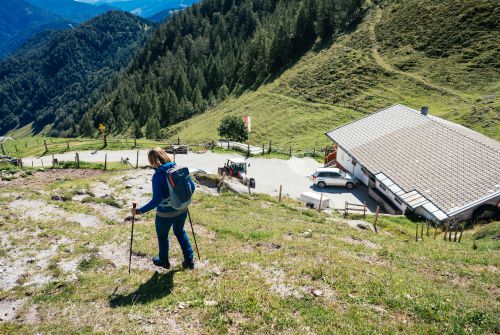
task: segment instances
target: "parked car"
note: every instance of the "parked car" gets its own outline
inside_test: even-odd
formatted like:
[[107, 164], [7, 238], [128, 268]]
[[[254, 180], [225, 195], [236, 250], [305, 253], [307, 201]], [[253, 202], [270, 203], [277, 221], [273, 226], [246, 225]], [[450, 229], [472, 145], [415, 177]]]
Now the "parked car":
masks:
[[359, 182], [359, 180], [351, 174], [343, 171], [337, 168], [318, 168], [312, 176], [313, 184], [321, 188], [328, 186], [342, 186], [351, 189], [355, 187]]

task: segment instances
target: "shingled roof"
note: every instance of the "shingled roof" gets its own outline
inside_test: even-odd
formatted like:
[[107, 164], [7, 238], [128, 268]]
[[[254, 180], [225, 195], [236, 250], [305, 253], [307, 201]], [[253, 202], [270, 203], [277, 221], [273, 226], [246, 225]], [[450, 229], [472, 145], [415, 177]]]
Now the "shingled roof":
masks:
[[399, 195], [419, 193], [449, 217], [453, 216], [475, 204], [500, 195], [500, 142], [487, 137], [460, 125], [430, 115], [424, 116], [420, 112], [401, 105], [394, 105], [366, 117], [335, 129], [326, 134], [375, 176], [379, 174], [385, 179], [389, 179], [400, 188]]

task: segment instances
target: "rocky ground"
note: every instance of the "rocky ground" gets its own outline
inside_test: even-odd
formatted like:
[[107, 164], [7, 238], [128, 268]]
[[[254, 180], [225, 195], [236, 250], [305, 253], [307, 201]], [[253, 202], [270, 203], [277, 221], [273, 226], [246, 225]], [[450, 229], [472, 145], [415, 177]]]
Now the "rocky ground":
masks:
[[107, 333], [230, 334], [253, 333], [309, 334], [334, 333], [452, 333], [455, 328], [470, 333], [498, 332], [499, 286], [498, 243], [478, 241], [475, 251], [471, 246], [473, 232], [467, 233], [462, 244], [425, 239], [419, 243], [411, 242], [414, 226], [404, 218], [380, 218], [378, 235], [369, 223], [355, 218], [350, 220], [305, 209], [303, 205], [290, 200], [280, 203], [271, 196], [251, 194], [236, 181], [227, 180], [221, 184], [218, 176], [197, 175], [197, 192], [191, 207], [195, 230], [202, 258], [196, 261], [196, 271], [180, 271], [181, 253], [175, 238], [171, 236], [171, 271], [156, 268], [149, 259], [157, 253], [153, 213], [136, 218], [132, 261], [132, 274], [128, 275], [130, 224], [129, 208], [132, 201], [143, 204], [151, 198], [151, 169], [105, 173], [97, 170], [48, 170], [0, 182], [0, 333], [30, 334]]

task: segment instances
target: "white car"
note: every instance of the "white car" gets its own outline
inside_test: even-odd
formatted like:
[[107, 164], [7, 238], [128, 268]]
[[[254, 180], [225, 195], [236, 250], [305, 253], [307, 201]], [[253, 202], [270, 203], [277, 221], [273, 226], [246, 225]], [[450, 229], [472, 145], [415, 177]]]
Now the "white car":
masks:
[[354, 188], [359, 182], [359, 180], [351, 174], [343, 171], [337, 168], [318, 168], [312, 176], [313, 184], [321, 188], [328, 186], [341, 186], [350, 189]]

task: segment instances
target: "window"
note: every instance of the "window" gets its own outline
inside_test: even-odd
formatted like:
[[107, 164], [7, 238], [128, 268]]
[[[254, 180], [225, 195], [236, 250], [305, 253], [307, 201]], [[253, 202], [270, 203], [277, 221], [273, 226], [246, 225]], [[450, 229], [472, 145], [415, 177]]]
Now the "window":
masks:
[[379, 182], [379, 186], [383, 191], [387, 191], [387, 189], [383, 184]]
[[394, 199], [398, 204], [402, 205], [403, 204], [401, 200], [396, 196]]

